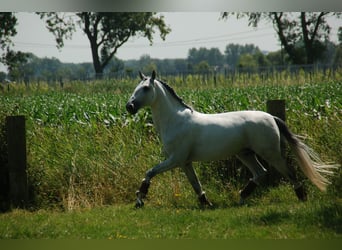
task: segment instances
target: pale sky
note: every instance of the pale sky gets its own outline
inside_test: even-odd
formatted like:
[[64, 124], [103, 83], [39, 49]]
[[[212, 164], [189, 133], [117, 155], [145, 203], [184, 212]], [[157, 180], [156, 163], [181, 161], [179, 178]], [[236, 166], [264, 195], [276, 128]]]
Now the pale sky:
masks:
[[[271, 23], [261, 23], [258, 28], [248, 27], [247, 22], [244, 18], [237, 21], [235, 17], [231, 17], [227, 20], [220, 20], [220, 12], [162, 12], [165, 17], [165, 22], [172, 30], [170, 34], [166, 36], [166, 40], [162, 41], [157, 31], [155, 35], [152, 46], [149, 45], [149, 41], [144, 37], [130, 39], [127, 43], [118, 50], [116, 57], [123, 60], [132, 59], [138, 59], [143, 55], [147, 54], [154, 58], [164, 59], [167, 58], [186, 58], [190, 48], [198, 48], [203, 47], [210, 48], [214, 47], [219, 49], [223, 54], [227, 44], [232, 43], [243, 44], [253, 44], [266, 51], [275, 51], [280, 49], [279, 41]], [[31, 52], [39, 57], [56, 57], [62, 62], [71, 62], [75, 63], [88, 62], [92, 62], [91, 53], [88, 39], [80, 30], [73, 35], [72, 40], [66, 40], [63, 48], [59, 51], [56, 47], [53, 35], [45, 28], [45, 24], [36, 14], [24, 12], [17, 13], [18, 23], [17, 30], [18, 34], [12, 39], [15, 45], [14, 49], [26, 52]], [[342, 25], [342, 20], [339, 20], [330, 18], [328, 21], [332, 27], [330, 38], [332, 41], [337, 42], [337, 28]], [[0, 70], [5, 69], [0, 66]]]

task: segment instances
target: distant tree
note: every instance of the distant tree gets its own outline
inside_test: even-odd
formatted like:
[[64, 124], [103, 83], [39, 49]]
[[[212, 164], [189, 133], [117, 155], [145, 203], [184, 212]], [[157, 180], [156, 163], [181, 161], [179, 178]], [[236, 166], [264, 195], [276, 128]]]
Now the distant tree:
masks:
[[250, 71], [253, 71], [257, 69], [258, 65], [257, 61], [254, 59], [252, 54], [244, 54], [240, 56], [238, 62], [238, 67], [241, 71], [241, 69], [246, 69]]
[[18, 52], [11, 50], [7, 50], [7, 51], [4, 57], [5, 64], [7, 65], [9, 73], [8, 74], [11, 79], [17, 81], [23, 78], [23, 73], [20, 69], [21, 65], [26, 63], [29, 55], [29, 53], [26, 53], [18, 51]]
[[208, 62], [206, 61], [202, 61], [200, 62], [196, 65], [195, 66], [195, 72], [201, 74], [206, 74], [210, 72], [210, 68], [211, 68]]
[[339, 43], [336, 49], [334, 58], [333, 63], [336, 67], [342, 67], [342, 27], [339, 27], [338, 33], [338, 37]]
[[247, 18], [250, 26], [258, 27], [257, 26], [261, 20], [271, 21], [273, 24], [279, 39], [283, 47], [293, 64], [301, 64], [306, 63], [311, 64], [321, 59], [326, 48], [325, 41], [329, 39], [329, 35], [331, 27], [327, 22], [326, 17], [330, 15], [335, 15], [337, 19], [341, 17], [341, 13], [323, 12], [302, 12], [298, 13], [288, 12], [261, 12], [239, 13], [232, 13], [224, 12], [221, 16], [225, 19], [234, 14], [238, 19], [243, 18]]
[[218, 48], [213, 48], [209, 49], [202, 47], [198, 49], [194, 48], [191, 48], [188, 53], [188, 58], [187, 58], [189, 63], [195, 65], [201, 63], [202, 61], [206, 61], [210, 66], [222, 65], [224, 57]]
[[266, 67], [271, 65], [270, 61], [267, 58], [264, 54], [259, 51], [253, 54], [246, 53], [248, 54], [243, 54], [239, 57], [238, 64], [239, 69], [245, 69], [249, 71], [254, 71], [260, 68], [261, 67]]
[[188, 57], [187, 58], [188, 62], [194, 65], [197, 64], [201, 61], [206, 59], [206, 48], [203, 47], [199, 49], [193, 48], [189, 49], [188, 53]]
[[57, 73], [57, 79], [65, 81], [66, 80], [88, 80], [93, 78], [95, 74], [94, 69], [92, 63], [77, 63], [79, 64], [71, 63], [62, 63], [56, 73]]
[[170, 74], [175, 73], [176, 70], [175, 65], [175, 60], [171, 59], [155, 59], [154, 61], [156, 65], [157, 69], [159, 73], [159, 75], [162, 74], [166, 73], [165, 72]]
[[182, 73], [186, 73], [188, 70], [188, 64], [186, 59], [173, 59], [174, 63], [175, 71]]
[[207, 60], [209, 64], [209, 65], [214, 66], [219, 66], [223, 63], [224, 59], [224, 57], [220, 50], [217, 48], [212, 48], [208, 50]]
[[260, 49], [256, 46], [252, 44], [241, 45], [237, 44], [228, 44], [226, 47], [224, 56], [225, 58], [225, 63], [226, 63], [232, 68], [236, 67], [236, 66], [238, 63], [240, 56], [244, 54], [255, 54], [256, 52], [260, 52]]
[[275, 66], [277, 66], [285, 64], [285, 65], [288, 64], [288, 57], [286, 57], [284, 56], [282, 51], [280, 50], [276, 51], [270, 52], [266, 55], [267, 60], [269, 61], [270, 65]]
[[336, 54], [337, 50], [339, 46], [336, 44], [330, 41], [326, 41], [326, 48], [321, 58], [318, 62], [322, 64], [328, 65], [332, 65], [334, 61], [334, 58]]
[[258, 66], [261, 67], [265, 67], [270, 66], [271, 63], [270, 62], [266, 56], [261, 52], [260, 51], [256, 52], [253, 56], [253, 57], [257, 63]]
[[46, 21], [47, 27], [55, 36], [58, 48], [63, 47], [65, 38], [70, 38], [76, 27], [75, 22], [79, 25], [87, 36], [89, 40], [92, 54], [94, 69], [98, 77], [102, 77], [104, 69], [113, 57], [117, 51], [123, 44], [127, 42], [129, 38], [140, 35], [147, 38], [152, 43], [153, 39], [153, 35], [155, 32], [155, 27], [159, 29], [161, 38], [164, 39], [167, 34], [171, 31], [169, 27], [166, 26], [163, 16], [159, 16], [154, 12], [113, 12], [109, 13], [99, 12], [78, 12], [71, 16], [64, 13], [39, 13], [40, 17]]
[[7, 77], [7, 74], [4, 72], [0, 71], [0, 83], [4, 82]]
[[342, 67], [342, 50], [341, 45], [337, 50], [334, 58], [333, 65], [336, 67]]
[[110, 61], [104, 70], [104, 73], [109, 75], [112, 76], [118, 73], [119, 72], [124, 70], [124, 62], [116, 57], [114, 56]]

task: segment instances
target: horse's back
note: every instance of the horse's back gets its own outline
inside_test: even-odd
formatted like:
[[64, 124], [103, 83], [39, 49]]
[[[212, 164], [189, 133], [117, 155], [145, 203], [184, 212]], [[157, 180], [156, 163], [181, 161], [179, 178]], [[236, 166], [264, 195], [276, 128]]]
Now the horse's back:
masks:
[[250, 129], [255, 128], [262, 126], [269, 126], [275, 124], [273, 117], [269, 114], [265, 112], [261, 111], [235, 111], [231, 112], [212, 114], [207, 114], [197, 113], [193, 115], [195, 115], [194, 122], [204, 126], [216, 126], [229, 129], [234, 128], [241, 127]]
[[215, 114], [210, 114], [194, 113], [192, 130], [193, 142], [191, 154], [194, 160], [209, 160], [224, 159], [229, 156], [234, 155], [247, 148], [253, 148], [257, 146], [261, 143], [265, 143], [265, 140], [271, 137], [277, 140], [278, 133], [273, 117], [267, 113], [260, 111], [237, 111], [235, 112], [231, 112]]

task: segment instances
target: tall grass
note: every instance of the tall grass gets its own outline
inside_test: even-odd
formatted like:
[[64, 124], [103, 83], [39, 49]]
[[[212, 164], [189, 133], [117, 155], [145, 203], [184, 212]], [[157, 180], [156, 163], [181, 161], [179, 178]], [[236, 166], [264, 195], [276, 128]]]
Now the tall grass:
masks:
[[[149, 110], [143, 110], [133, 117], [125, 112], [125, 103], [139, 80], [124, 79], [111, 81], [101, 81], [85, 83], [77, 82], [66, 84], [64, 88], [42, 84], [32, 84], [28, 89], [21, 85], [10, 86], [10, 91], [0, 96], [1, 111], [0, 116], [1, 123], [6, 115], [22, 114], [26, 116], [27, 123], [28, 173], [34, 201], [32, 206], [40, 208], [59, 208], [63, 210], [70, 210], [112, 204], [122, 204], [134, 202], [135, 193], [146, 170], [163, 160], [162, 146], [154, 131]], [[317, 151], [323, 159], [342, 163], [342, 130], [341, 126], [342, 94], [341, 79], [329, 82], [316, 81], [309, 84], [297, 84], [284, 77], [284, 84], [260, 84], [260, 79], [253, 83], [245, 85], [240, 84], [230, 85], [220, 81], [199, 84], [196, 77], [189, 76], [184, 83], [182, 78], [169, 78], [169, 83], [185, 101], [199, 111], [209, 113], [248, 109], [265, 110], [267, 99], [285, 99], [287, 107], [287, 123], [294, 132], [305, 136], [305, 141]], [[219, 205], [232, 206], [238, 201], [238, 190], [244, 183], [247, 170], [241, 167], [240, 163], [233, 158], [228, 161], [196, 164], [203, 185], [214, 201]], [[150, 201], [154, 205], [163, 204], [196, 204], [195, 196], [183, 173], [178, 169], [154, 178], [149, 195]], [[335, 197], [341, 197], [341, 171], [334, 180], [330, 193]]]

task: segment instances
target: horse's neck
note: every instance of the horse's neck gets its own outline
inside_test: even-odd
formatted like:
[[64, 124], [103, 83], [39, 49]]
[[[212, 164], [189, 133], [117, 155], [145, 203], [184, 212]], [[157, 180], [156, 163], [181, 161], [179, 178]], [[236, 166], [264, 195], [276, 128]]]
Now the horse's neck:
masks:
[[176, 122], [180, 117], [179, 116], [179, 111], [184, 108], [180, 103], [165, 90], [160, 86], [158, 90], [157, 97], [155, 103], [151, 106], [152, 114], [153, 121], [157, 131], [159, 133], [166, 127], [172, 126], [172, 123]]

